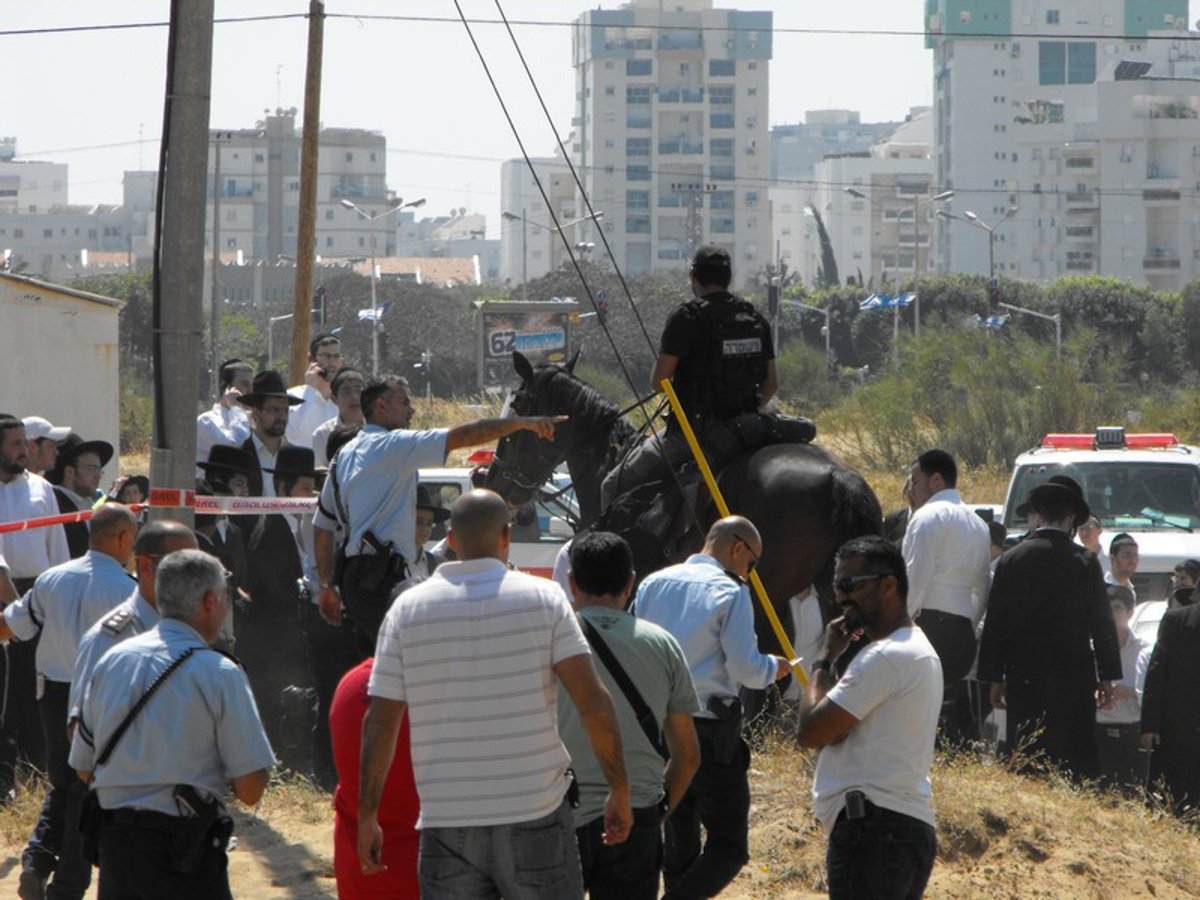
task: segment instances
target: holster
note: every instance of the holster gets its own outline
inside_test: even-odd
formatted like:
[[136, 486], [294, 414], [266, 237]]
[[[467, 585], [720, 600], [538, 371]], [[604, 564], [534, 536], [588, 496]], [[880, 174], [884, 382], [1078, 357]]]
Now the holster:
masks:
[[370, 547], [374, 552], [359, 555], [356, 570], [356, 587], [366, 592], [376, 594], [387, 591], [406, 578], [408, 574], [407, 564], [403, 556], [395, 552], [391, 541], [385, 544], [379, 541], [373, 533], [368, 531], [363, 538], [363, 544]]
[[205, 801], [193, 786], [180, 784], [175, 787], [174, 797], [181, 813], [171, 844], [171, 866], [177, 872], [187, 875], [193, 875], [199, 872], [204, 857], [210, 850], [224, 848], [233, 830], [233, 820], [225, 814], [221, 805], [214, 797]]
[[100, 833], [103, 814], [96, 791], [89, 789], [83, 799], [80, 814], [79, 824], [80, 840], [80, 851], [83, 858], [93, 865], [99, 865], [99, 849]]

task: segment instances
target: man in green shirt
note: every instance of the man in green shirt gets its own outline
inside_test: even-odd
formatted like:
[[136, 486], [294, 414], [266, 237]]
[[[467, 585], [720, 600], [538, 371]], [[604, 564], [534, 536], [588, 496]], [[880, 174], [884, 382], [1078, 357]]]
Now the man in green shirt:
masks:
[[[662, 800], [669, 812], [684, 796], [701, 759], [692, 715], [701, 711], [686, 659], [676, 639], [663, 629], [624, 612], [634, 583], [632, 552], [625, 540], [608, 532], [594, 532], [577, 539], [571, 547], [569, 580], [580, 622], [592, 648], [596, 668], [612, 696], [617, 713], [635, 820], [628, 841], [611, 847], [603, 844], [603, 806], [609, 787], [570, 697], [560, 691], [558, 705], [559, 733], [570, 754], [580, 793], [580, 803], [574, 814], [584, 881], [592, 900], [656, 900], [658, 892], [662, 855]], [[614, 661], [625, 676], [613, 673]], [[663, 742], [670, 759], [664, 765]], [[641, 721], [635, 707], [645, 711]]]

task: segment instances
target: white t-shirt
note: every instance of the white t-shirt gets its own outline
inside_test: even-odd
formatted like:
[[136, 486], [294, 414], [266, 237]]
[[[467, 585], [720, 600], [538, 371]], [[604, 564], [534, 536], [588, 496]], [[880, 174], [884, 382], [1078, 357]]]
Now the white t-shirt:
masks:
[[408, 703], [413, 771], [422, 809], [417, 827], [463, 827], [518, 823], [544, 817], [559, 807], [568, 787], [566, 771], [571, 761], [557, 730], [557, 679], [552, 667], [573, 656], [590, 654], [589, 646], [562, 590], [549, 580], [509, 570], [501, 560], [491, 558], [443, 563], [429, 579], [402, 593], [387, 613], [380, 631], [367, 694]]
[[842, 742], [821, 748], [812, 787], [816, 814], [826, 829], [831, 830], [844, 804], [845, 792], [860, 789], [873, 804], [935, 825], [930, 777], [938, 717], [942, 700], [943, 680], [940, 660], [921, 629], [907, 625], [862, 650], [826, 697], [859, 720]]

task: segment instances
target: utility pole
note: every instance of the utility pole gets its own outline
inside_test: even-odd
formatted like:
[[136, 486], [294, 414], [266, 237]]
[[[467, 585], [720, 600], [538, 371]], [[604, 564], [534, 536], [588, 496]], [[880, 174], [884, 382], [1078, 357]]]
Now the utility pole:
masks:
[[210, 298], [210, 383], [212, 397], [218, 397], [220, 356], [219, 349], [220, 321], [219, 257], [220, 253], [220, 198], [221, 194], [220, 179], [221, 141], [231, 139], [233, 132], [225, 131], [212, 132], [212, 142], [214, 157], [213, 198], [213, 215]]
[[300, 176], [300, 186], [292, 335], [290, 359], [290, 384], [304, 384], [311, 330], [313, 283], [316, 243], [316, 212], [320, 111], [320, 96], [323, 46], [324, 0], [310, 0], [308, 20], [308, 52], [305, 87]]
[[[194, 0], [172, 5], [163, 128], [154, 271], [154, 320], [155, 414], [154, 447], [151, 460], [151, 481], [156, 487], [191, 488], [194, 484], [196, 445], [195, 417], [199, 398], [199, 371], [201, 362], [205, 218], [214, 9], [214, 0]], [[195, 520], [191, 509], [170, 510], [168, 515], [189, 525]]]

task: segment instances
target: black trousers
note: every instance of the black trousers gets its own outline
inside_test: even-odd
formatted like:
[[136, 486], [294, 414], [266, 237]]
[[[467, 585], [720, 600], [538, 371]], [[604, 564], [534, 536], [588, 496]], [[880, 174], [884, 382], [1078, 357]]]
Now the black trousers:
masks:
[[[663, 867], [666, 892], [663, 900], [689, 900], [714, 897], [732, 881], [749, 859], [748, 822], [750, 799], [748, 776], [750, 751], [744, 740], [738, 738], [733, 758], [728, 760], [718, 759], [713, 733], [719, 726], [715, 720], [696, 718], [695, 722], [701, 753], [701, 763], [686, 795], [667, 820], [665, 829], [666, 841]], [[701, 825], [707, 838], [701, 847]]]
[[904, 814], [878, 807], [867, 801], [867, 817], [854, 821], [848, 820], [844, 809], [830, 834], [826, 859], [830, 900], [918, 900], [923, 896], [936, 856], [936, 832], [929, 824]]
[[330, 625], [322, 619], [315, 604], [309, 604], [306, 622], [306, 639], [308, 644], [311, 679], [317, 695], [317, 706], [312, 738], [312, 764], [314, 780], [325, 790], [332, 791], [338, 782], [333, 760], [328, 717], [332, 699], [338, 684], [346, 672], [365, 658], [360, 652], [353, 623], [347, 618], [338, 626]]
[[942, 707], [939, 716], [940, 738], [955, 743], [976, 739], [978, 735], [968, 691], [964, 681], [975, 660], [977, 644], [974, 628], [969, 618], [936, 610], [922, 610], [916, 620], [937, 653], [942, 665], [944, 686]]
[[213, 847], [207, 851], [197, 873], [185, 875], [175, 871], [171, 865], [172, 836], [165, 823], [172, 817], [151, 813], [141, 813], [140, 817], [150, 824], [141, 825], [109, 820], [102, 823], [99, 844], [99, 900], [232, 900], [228, 877], [225, 847]]
[[[0, 648], [0, 802], [4, 801], [15, 785], [18, 770], [21, 765], [31, 765], [38, 769], [45, 769], [45, 749], [36, 700], [36, 672], [35, 661], [38, 639], [26, 642], [12, 642]], [[22, 595], [31, 588], [35, 579], [13, 579], [16, 590]]]
[[663, 860], [663, 843], [660, 823], [661, 815], [657, 806], [634, 809], [634, 821], [628, 839], [621, 844], [608, 846], [603, 843], [604, 816], [576, 829], [584, 885], [591, 900], [656, 900]]
[[40, 718], [46, 747], [48, 786], [37, 824], [22, 855], [22, 869], [34, 871], [45, 880], [53, 872], [53, 880], [47, 890], [47, 897], [53, 900], [80, 900], [91, 882], [91, 866], [82, 856], [80, 849], [79, 818], [82, 802], [87, 790], [68, 763], [70, 745], [66, 733], [70, 683], [47, 681], [42, 698], [38, 702]]

